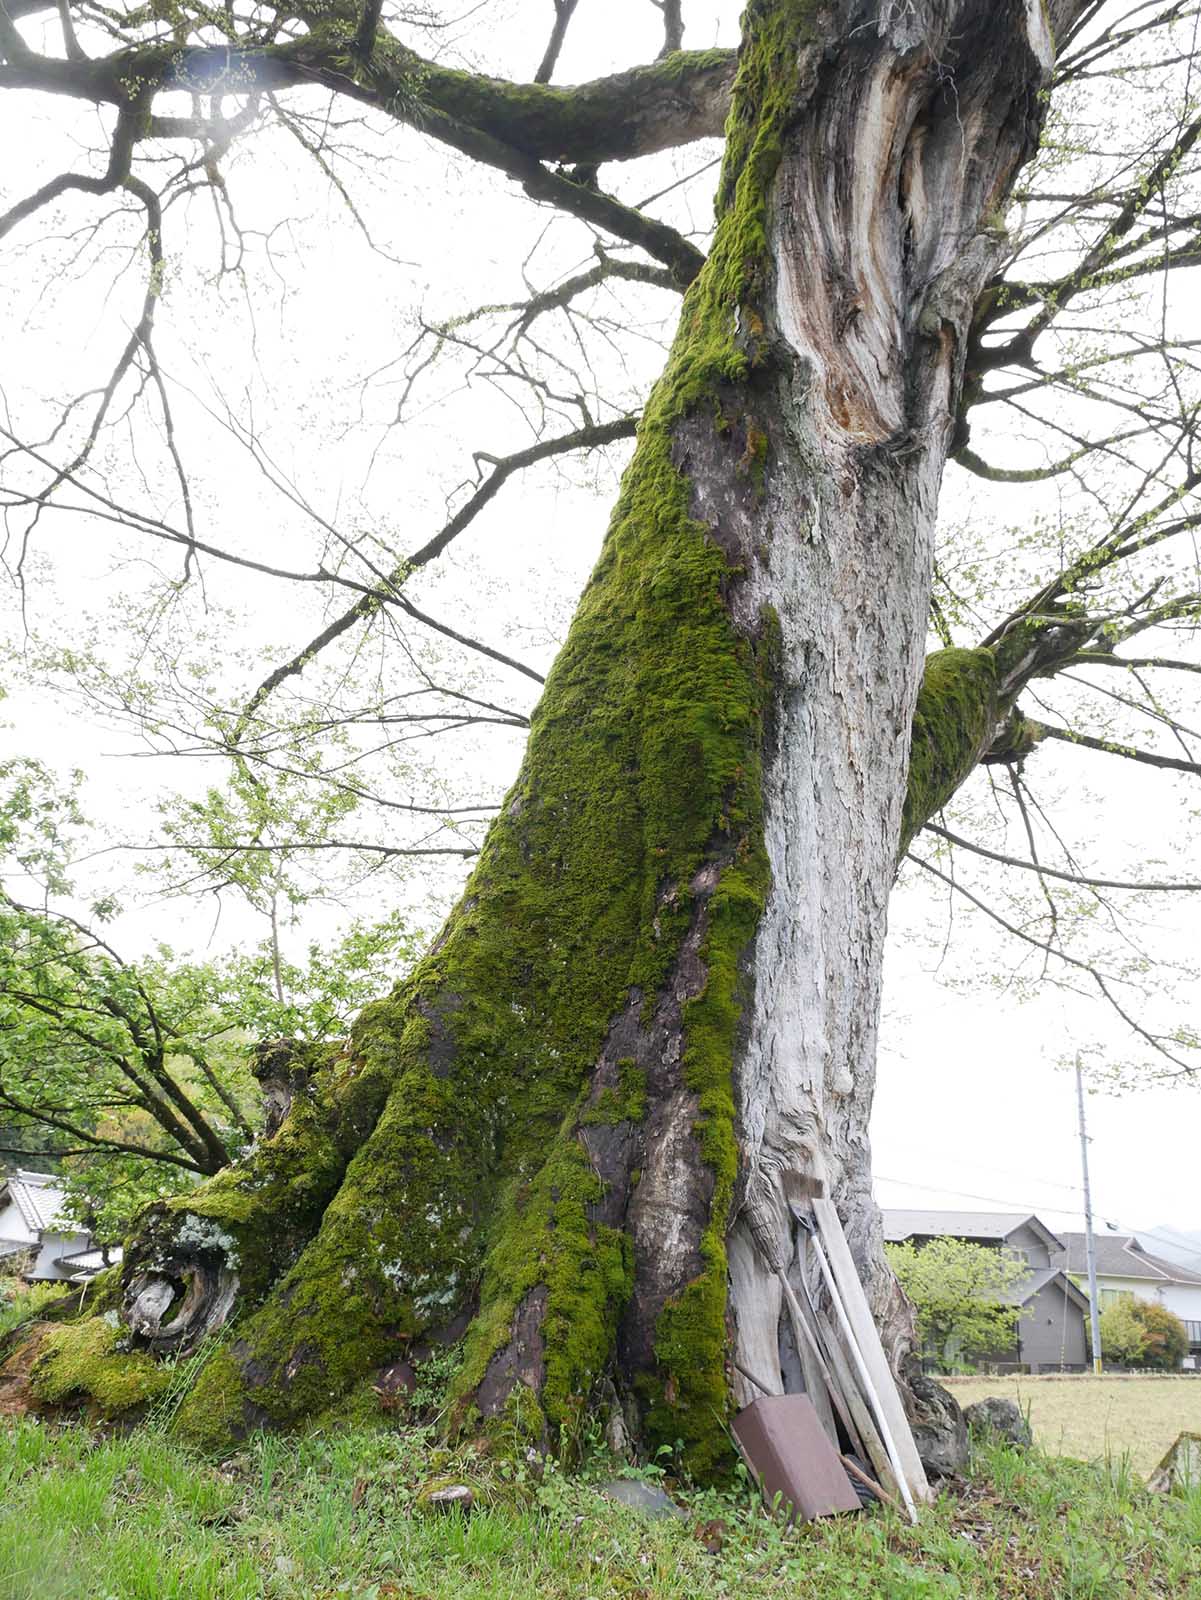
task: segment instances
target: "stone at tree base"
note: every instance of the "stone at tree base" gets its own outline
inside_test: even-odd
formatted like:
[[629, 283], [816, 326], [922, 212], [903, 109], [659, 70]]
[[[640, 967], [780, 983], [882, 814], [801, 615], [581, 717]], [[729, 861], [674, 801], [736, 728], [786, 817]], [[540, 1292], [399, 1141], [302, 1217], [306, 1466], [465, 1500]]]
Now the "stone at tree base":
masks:
[[1201, 1434], [1194, 1432], [1181, 1432], [1148, 1479], [1148, 1487], [1152, 1492], [1168, 1493], [1193, 1489], [1201, 1485]]
[[1033, 1439], [1028, 1421], [1014, 1401], [1000, 1397], [988, 1397], [966, 1408], [964, 1415], [969, 1431], [978, 1436], [992, 1435], [1017, 1448], [1024, 1449], [1031, 1446]]
[[904, 1365], [904, 1382], [911, 1400], [909, 1411], [913, 1435], [921, 1461], [928, 1475], [933, 1478], [955, 1477], [963, 1473], [968, 1463], [968, 1431], [963, 1412], [950, 1392], [922, 1372], [916, 1360], [910, 1358]]
[[600, 1490], [604, 1495], [644, 1514], [654, 1521], [672, 1517], [682, 1518], [687, 1514], [678, 1506], [658, 1487], [633, 1479], [616, 1479], [602, 1485]]
[[431, 1489], [428, 1493], [423, 1492], [419, 1497], [419, 1504], [423, 1510], [438, 1512], [458, 1510], [466, 1514], [472, 1510], [475, 1502], [473, 1492], [468, 1486], [459, 1484], [450, 1484]]

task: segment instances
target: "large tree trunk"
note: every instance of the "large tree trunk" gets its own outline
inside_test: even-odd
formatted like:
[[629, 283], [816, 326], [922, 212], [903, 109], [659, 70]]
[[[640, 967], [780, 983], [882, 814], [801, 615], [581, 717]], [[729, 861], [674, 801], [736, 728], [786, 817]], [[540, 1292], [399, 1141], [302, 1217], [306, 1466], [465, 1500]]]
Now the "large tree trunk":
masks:
[[361, 1018], [346, 1057], [290, 1084], [291, 1110], [248, 1163], [155, 1215], [128, 1253], [124, 1311], [138, 1343], [185, 1348], [242, 1303], [247, 1313], [185, 1401], [180, 1421], [209, 1440], [330, 1409], [372, 1371], [438, 1331], [467, 1329], [456, 1416], [463, 1425], [565, 1445], [593, 1395], [612, 1378], [648, 1442], [683, 1440], [694, 1471], [713, 1470], [726, 1455], [723, 1419], [743, 1393], [732, 1362], [796, 1386], [797, 1354], [782, 1337], [776, 1265], [803, 1271], [789, 1201], [820, 1188], [835, 1200], [891, 1347], [900, 1356], [907, 1328], [881, 1257], [868, 1147], [887, 900], [903, 836], [951, 792], [987, 746], [1005, 703], [1004, 673], [989, 652], [947, 652], [927, 678], [907, 802], [907, 759], [922, 668], [935, 511], [974, 301], [1001, 256], [996, 221], [1018, 167], [1033, 149], [1051, 50], [1044, 10], [1026, 0], [928, 0], [821, 6], [797, 0], [753, 0], [747, 13], [714, 252], [687, 299], [670, 363], [650, 402], [604, 549], [534, 719], [525, 762], [460, 904], [415, 976]]

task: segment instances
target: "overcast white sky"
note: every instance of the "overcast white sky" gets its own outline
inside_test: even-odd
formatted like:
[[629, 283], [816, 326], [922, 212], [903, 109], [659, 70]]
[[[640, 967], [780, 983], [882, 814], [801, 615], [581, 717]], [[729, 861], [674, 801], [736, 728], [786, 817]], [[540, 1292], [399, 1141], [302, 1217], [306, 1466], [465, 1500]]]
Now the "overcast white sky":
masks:
[[[461, 476], [464, 448], [511, 448], [523, 438], [519, 423], [508, 438], [494, 396], [463, 395], [450, 449], [441, 410], [386, 447], [365, 492], [362, 473], [380, 432], [323, 433], [322, 405], [347, 422], [355, 409], [343, 382], [372, 347], [389, 356], [402, 332], [406, 295], [438, 315], [518, 292], [528, 212], [492, 177], [467, 174], [408, 134], [388, 145], [399, 163], [388, 188], [367, 169], [359, 193], [389, 208], [389, 239], [414, 268], [394, 271], [349, 241], [336, 197], [321, 196], [316, 222], [275, 239], [290, 285], [286, 306], [257, 323], [257, 357], [274, 375], [273, 414], [257, 418], [296, 476], [325, 507], [390, 520], [409, 549], [437, 526], [444, 493]], [[959, 913], [956, 959], [938, 975], [941, 924], [930, 934], [929, 897], [899, 896], [887, 972], [888, 1000], [873, 1138], [882, 1204], [1037, 1210], [1051, 1226], [1078, 1226], [1080, 1178], [1074, 1083], [1062, 1066], [1080, 1040], [1125, 1049], [1117, 1023], [1052, 987], [1024, 1002], [982, 981], [1016, 955]], [[614, 479], [605, 469], [594, 492], [549, 473], [532, 477], [467, 538], [426, 592], [532, 663], [548, 662], [600, 542]], [[1197, 1182], [1201, 1088], [1089, 1096], [1096, 1213], [1128, 1227], [1201, 1227]], [[92, 813], [115, 827], [146, 814], [161, 789], [212, 780], [214, 774], [113, 758], [130, 740], [42, 694], [13, 690], [3, 748], [89, 770]], [[9, 284], [9, 352], [0, 375], [10, 406], [101, 370], [120, 327], [121, 305], [87, 282], [64, 301], [43, 301], [37, 280]], [[1068, 831], [1087, 838], [1102, 826], [1089, 862], [1116, 872], [1147, 858], [1149, 840], [1177, 841], [1190, 810], [1178, 785], [1089, 769], [1088, 785], [1106, 784], [1103, 806], [1082, 799], [1078, 755], [1040, 754], [1040, 782], [1066, 793]], [[254, 383], [245, 323], [225, 288], [200, 285], [180, 267], [178, 289], [167, 291], [161, 351], [165, 366], [199, 388], [216, 373], [227, 397]], [[30, 602], [33, 622], [85, 633], [84, 613], [138, 588], [139, 573], [97, 529], [70, 524], [55, 531]], [[558, 78], [575, 81], [656, 53], [658, 21], [645, 0], [581, 7]], [[253, 525], [257, 550], [285, 550], [296, 534], [244, 463], [228, 451], [211, 457], [200, 511], [222, 535], [236, 522]], [[36, 123], [7, 95], [0, 98], [3, 189], [15, 198], [56, 168], [37, 163], [52, 134], [67, 157], [96, 124], [66, 107], [44, 106]], [[242, 672], [262, 638], [294, 646], [311, 632], [307, 598], [243, 584], [240, 616], [226, 631], [230, 673]], [[541, 52], [547, 6], [498, 5], [488, 40], [492, 70], [528, 74]], [[158, 904], [129, 916], [122, 933], [134, 945], [158, 937], [203, 950], [211, 930], [196, 912]], [[257, 227], [295, 200], [278, 198], [279, 169], [254, 156], [233, 167], [240, 206]], [[691, 46], [730, 40], [737, 7], [699, 2], [686, 8]], [[1177, 900], [1153, 910], [1182, 956], [1201, 950], [1201, 913]], [[948, 507], [953, 516], [996, 515], [1006, 496], [948, 475]], [[511, 740], [482, 751], [483, 780], [499, 792], [514, 770], [519, 747]], [[646, 190], [699, 161], [695, 153], [647, 168]], [[636, 387], [660, 359], [648, 345], [633, 357]], [[13, 590], [0, 596], [19, 635]], [[214, 605], [234, 592], [214, 574]], [[423, 883], [404, 891], [420, 905]]]

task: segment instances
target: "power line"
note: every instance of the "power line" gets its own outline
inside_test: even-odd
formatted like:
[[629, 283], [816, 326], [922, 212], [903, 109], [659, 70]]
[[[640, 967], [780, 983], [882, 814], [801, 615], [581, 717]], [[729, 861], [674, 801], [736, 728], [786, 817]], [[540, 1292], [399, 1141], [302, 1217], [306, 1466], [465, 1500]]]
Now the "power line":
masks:
[[[1022, 1183], [1032, 1181], [1040, 1187], [1047, 1187], [1077, 1193], [1081, 1193], [1081, 1185], [1071, 1184], [1042, 1179], [1029, 1180], [1026, 1174], [1010, 1169], [1003, 1169], [988, 1167], [972, 1162], [973, 1171], [1014, 1179]], [[929, 1152], [915, 1151], [907, 1147], [907, 1152], [918, 1159], [941, 1159], [943, 1152], [939, 1152], [935, 1155]], [[933, 1192], [957, 1192], [959, 1191], [931, 1191]]]
[[[903, 1188], [918, 1190], [922, 1192], [982, 1201], [986, 1203], [1004, 1206], [1008, 1209], [1013, 1209], [1033, 1213], [1035, 1208], [1026, 1201], [1015, 1201], [998, 1197], [976, 1194], [960, 1189], [950, 1190], [930, 1185], [914, 1183], [906, 1180], [900, 1180], [878, 1173], [874, 1175], [881, 1181], [893, 1183]], [[1044, 1206], [1043, 1209], [1053, 1211], [1060, 1209], [1053, 1206]], [[1075, 1214], [1076, 1208], [1071, 1208], [1071, 1214]]]

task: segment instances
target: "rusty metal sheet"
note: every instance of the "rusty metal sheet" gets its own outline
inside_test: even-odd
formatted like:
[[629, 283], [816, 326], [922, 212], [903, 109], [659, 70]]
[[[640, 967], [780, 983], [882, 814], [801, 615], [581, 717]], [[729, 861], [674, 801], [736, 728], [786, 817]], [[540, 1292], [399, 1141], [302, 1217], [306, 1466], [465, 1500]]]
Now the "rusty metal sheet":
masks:
[[792, 1519], [806, 1521], [825, 1516], [860, 1511], [860, 1500], [837, 1454], [822, 1427], [811, 1400], [804, 1394], [761, 1397], [739, 1412], [732, 1424], [732, 1433], [768, 1504], [779, 1494], [781, 1512]]

